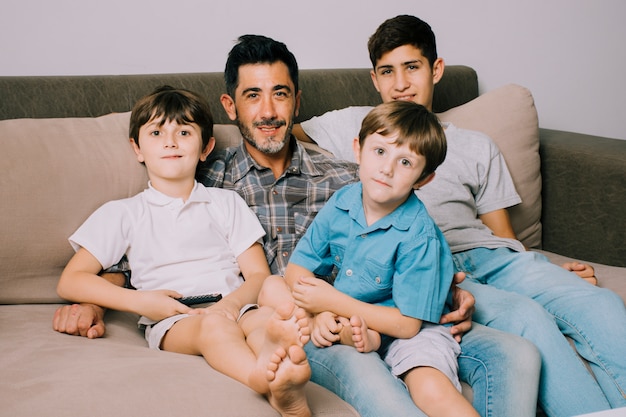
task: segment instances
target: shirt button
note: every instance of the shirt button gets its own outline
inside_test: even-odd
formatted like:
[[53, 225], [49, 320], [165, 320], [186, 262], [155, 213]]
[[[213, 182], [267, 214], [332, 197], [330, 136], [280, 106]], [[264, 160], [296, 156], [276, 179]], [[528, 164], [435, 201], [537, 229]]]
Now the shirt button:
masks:
[[340, 258], [337, 254], [335, 257], [335, 261], [338, 262], [340, 262]]
[[286, 252], [282, 252], [282, 256], [284, 257], [288, 257], [289, 256], [289, 252], [285, 251]]
[[376, 284], [380, 284], [381, 282], [381, 278], [377, 276], [375, 279]]
[[275, 195], [279, 194], [278, 193], [278, 191], [274, 190], [272, 190], [272, 194]]
[[368, 236], [366, 234], [362, 234], [361, 237], [361, 238], [365, 238]]
[[276, 229], [277, 233], [281, 233], [282, 231], [282, 227], [277, 227]]
[[349, 270], [346, 270], [346, 276], [350, 276], [349, 277], [353, 275], [353, 271], [351, 269], [347, 269]]

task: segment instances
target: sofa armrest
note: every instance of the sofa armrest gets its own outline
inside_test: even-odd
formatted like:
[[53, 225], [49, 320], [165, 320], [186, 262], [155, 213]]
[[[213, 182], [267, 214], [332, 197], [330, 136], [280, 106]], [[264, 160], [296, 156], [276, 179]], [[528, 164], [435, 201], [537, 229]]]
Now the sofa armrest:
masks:
[[547, 129], [540, 129], [540, 145], [543, 207], [542, 212], [543, 238], [543, 249], [574, 258], [616, 266], [626, 266], [626, 140], [621, 140]]

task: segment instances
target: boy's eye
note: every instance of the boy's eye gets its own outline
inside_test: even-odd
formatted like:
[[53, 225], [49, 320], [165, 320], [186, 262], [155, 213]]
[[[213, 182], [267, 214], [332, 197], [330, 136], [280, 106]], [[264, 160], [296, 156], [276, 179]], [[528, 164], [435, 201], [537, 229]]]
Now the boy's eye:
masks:
[[155, 136], [159, 136], [160, 134], [160, 132], [158, 131], [154, 131], [150, 132], [150, 135]]
[[375, 154], [379, 155], [383, 155], [385, 153], [384, 149], [380, 148], [375, 148], [374, 150]]
[[412, 165], [410, 160], [406, 159], [402, 159], [400, 162], [403, 166], [410, 167]]

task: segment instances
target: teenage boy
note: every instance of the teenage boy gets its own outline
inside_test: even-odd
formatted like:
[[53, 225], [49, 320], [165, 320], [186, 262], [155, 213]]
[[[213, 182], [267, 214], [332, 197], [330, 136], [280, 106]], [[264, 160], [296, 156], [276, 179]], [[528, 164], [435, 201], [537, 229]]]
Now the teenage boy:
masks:
[[[453, 252], [456, 269], [467, 273], [467, 279], [461, 285], [476, 297], [476, 310], [474, 320], [487, 326], [520, 335], [533, 342], [541, 352], [542, 364], [539, 397], [542, 407], [549, 416], [570, 416], [626, 405], [626, 310], [621, 299], [611, 291], [596, 287], [578, 277], [574, 272], [594, 283], [593, 270], [588, 265], [569, 263], [561, 267], [552, 264], [544, 257], [534, 252], [527, 252], [515, 236], [506, 209], [520, 202], [502, 156], [493, 142], [484, 135], [447, 124], [448, 154], [432, 184], [416, 192], [443, 232]], [[403, 100], [410, 101], [432, 108], [433, 88], [443, 75], [445, 62], [437, 56], [435, 37], [429, 25], [416, 17], [401, 15], [383, 22], [369, 40], [368, 47], [372, 66], [371, 77], [384, 102]], [[357, 134], [360, 122], [369, 109], [355, 107], [328, 113], [301, 124], [303, 131], [324, 148], [331, 150], [337, 157], [351, 159], [350, 140]], [[574, 340], [578, 353], [590, 362], [594, 377], [589, 373], [564, 336], [569, 336]], [[509, 415], [508, 411], [494, 415]]]
[[[69, 239], [76, 252], [61, 275], [57, 288], [59, 295], [66, 299], [92, 303], [109, 308], [138, 313], [150, 348], [203, 356], [212, 367], [266, 396], [273, 407], [283, 416], [310, 416], [303, 388], [311, 375], [302, 345], [308, 341], [308, 318], [292, 302], [277, 307], [276, 311], [268, 306], [255, 307], [261, 286], [270, 273], [260, 242], [264, 232], [258, 220], [238, 194], [228, 190], [206, 187], [194, 181], [197, 165], [207, 157], [214, 145], [212, 117], [207, 102], [189, 91], [163, 87], [138, 101], [130, 116], [130, 142], [139, 162], [146, 165], [150, 187], [134, 197], [108, 202], [95, 211]], [[98, 272], [115, 264], [125, 254], [132, 269], [131, 283], [135, 290], [119, 287], [97, 276]], [[193, 309], [178, 301], [181, 296], [200, 296], [204, 294], [221, 294], [201, 308]]]
[[[229, 54], [225, 71], [227, 93], [220, 100], [231, 119], [237, 121], [245, 141], [239, 146], [212, 154], [198, 179], [206, 185], [233, 189], [240, 194], [257, 215], [266, 232], [264, 239], [265, 253], [273, 273], [282, 275], [295, 245], [317, 213], [336, 190], [356, 180], [357, 165], [308, 152], [290, 134], [300, 103], [297, 61], [283, 43], [261, 36], [247, 35], [241, 37]], [[472, 325], [472, 330], [463, 336], [459, 360], [461, 380], [470, 384], [474, 392], [473, 405], [479, 409], [509, 410], [497, 415], [525, 416], [524, 407], [534, 408], [539, 370], [539, 359], [535, 347], [523, 339], [468, 322], [474, 299], [465, 292], [455, 291], [455, 303], [461, 308], [444, 316], [449, 323], [455, 323], [451, 330], [457, 338]], [[411, 399], [402, 381], [392, 376], [384, 362], [375, 353], [361, 354], [351, 347], [339, 345], [321, 349], [309, 343], [304, 347], [312, 370], [312, 380], [332, 391], [356, 408], [363, 417], [406, 416], [424, 416]], [[57, 331], [100, 337], [104, 331], [103, 310], [98, 306], [85, 304], [61, 307], [55, 312], [54, 327]], [[339, 326], [331, 317], [327, 327]], [[329, 318], [318, 314], [317, 321]]]
[[[457, 372], [457, 357], [461, 349], [447, 328], [438, 323], [444, 309], [453, 273], [452, 256], [443, 235], [413, 191], [429, 184], [446, 155], [446, 138], [438, 118], [422, 106], [411, 102], [394, 101], [377, 106], [364, 118], [358, 138], [353, 143], [355, 157], [359, 166], [359, 182], [346, 186], [335, 193], [318, 214], [296, 246], [285, 272], [285, 279], [292, 289], [296, 304], [312, 314], [328, 312], [350, 322], [340, 333], [340, 342], [355, 346], [360, 352], [378, 351], [394, 375], [404, 381], [415, 404], [429, 416], [479, 416], [462, 394]], [[324, 279], [332, 279], [332, 285]]]

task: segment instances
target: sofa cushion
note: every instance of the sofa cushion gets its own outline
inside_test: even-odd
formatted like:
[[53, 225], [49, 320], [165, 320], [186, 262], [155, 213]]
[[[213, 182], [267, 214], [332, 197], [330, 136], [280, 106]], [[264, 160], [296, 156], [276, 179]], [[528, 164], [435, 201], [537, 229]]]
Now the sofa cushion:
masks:
[[21, 119], [0, 121], [0, 142], [3, 146], [3, 156], [0, 160], [2, 199], [0, 203], [0, 227], [5, 237], [0, 245], [0, 303], [57, 302], [56, 284], [63, 268], [73, 253], [67, 239], [92, 211], [108, 200], [128, 197], [144, 189], [147, 183], [145, 168], [137, 162], [128, 140], [129, 113], [117, 113], [95, 118]]
[[451, 122], [459, 127], [483, 132], [491, 137], [501, 150], [509, 168], [516, 188], [522, 199], [522, 203], [509, 209], [512, 224], [518, 238], [527, 248], [539, 248], [541, 244], [541, 183], [539, 145], [538, 118], [532, 95], [528, 89], [514, 84], [510, 84], [488, 92], [465, 104], [439, 114], [441, 120]]

